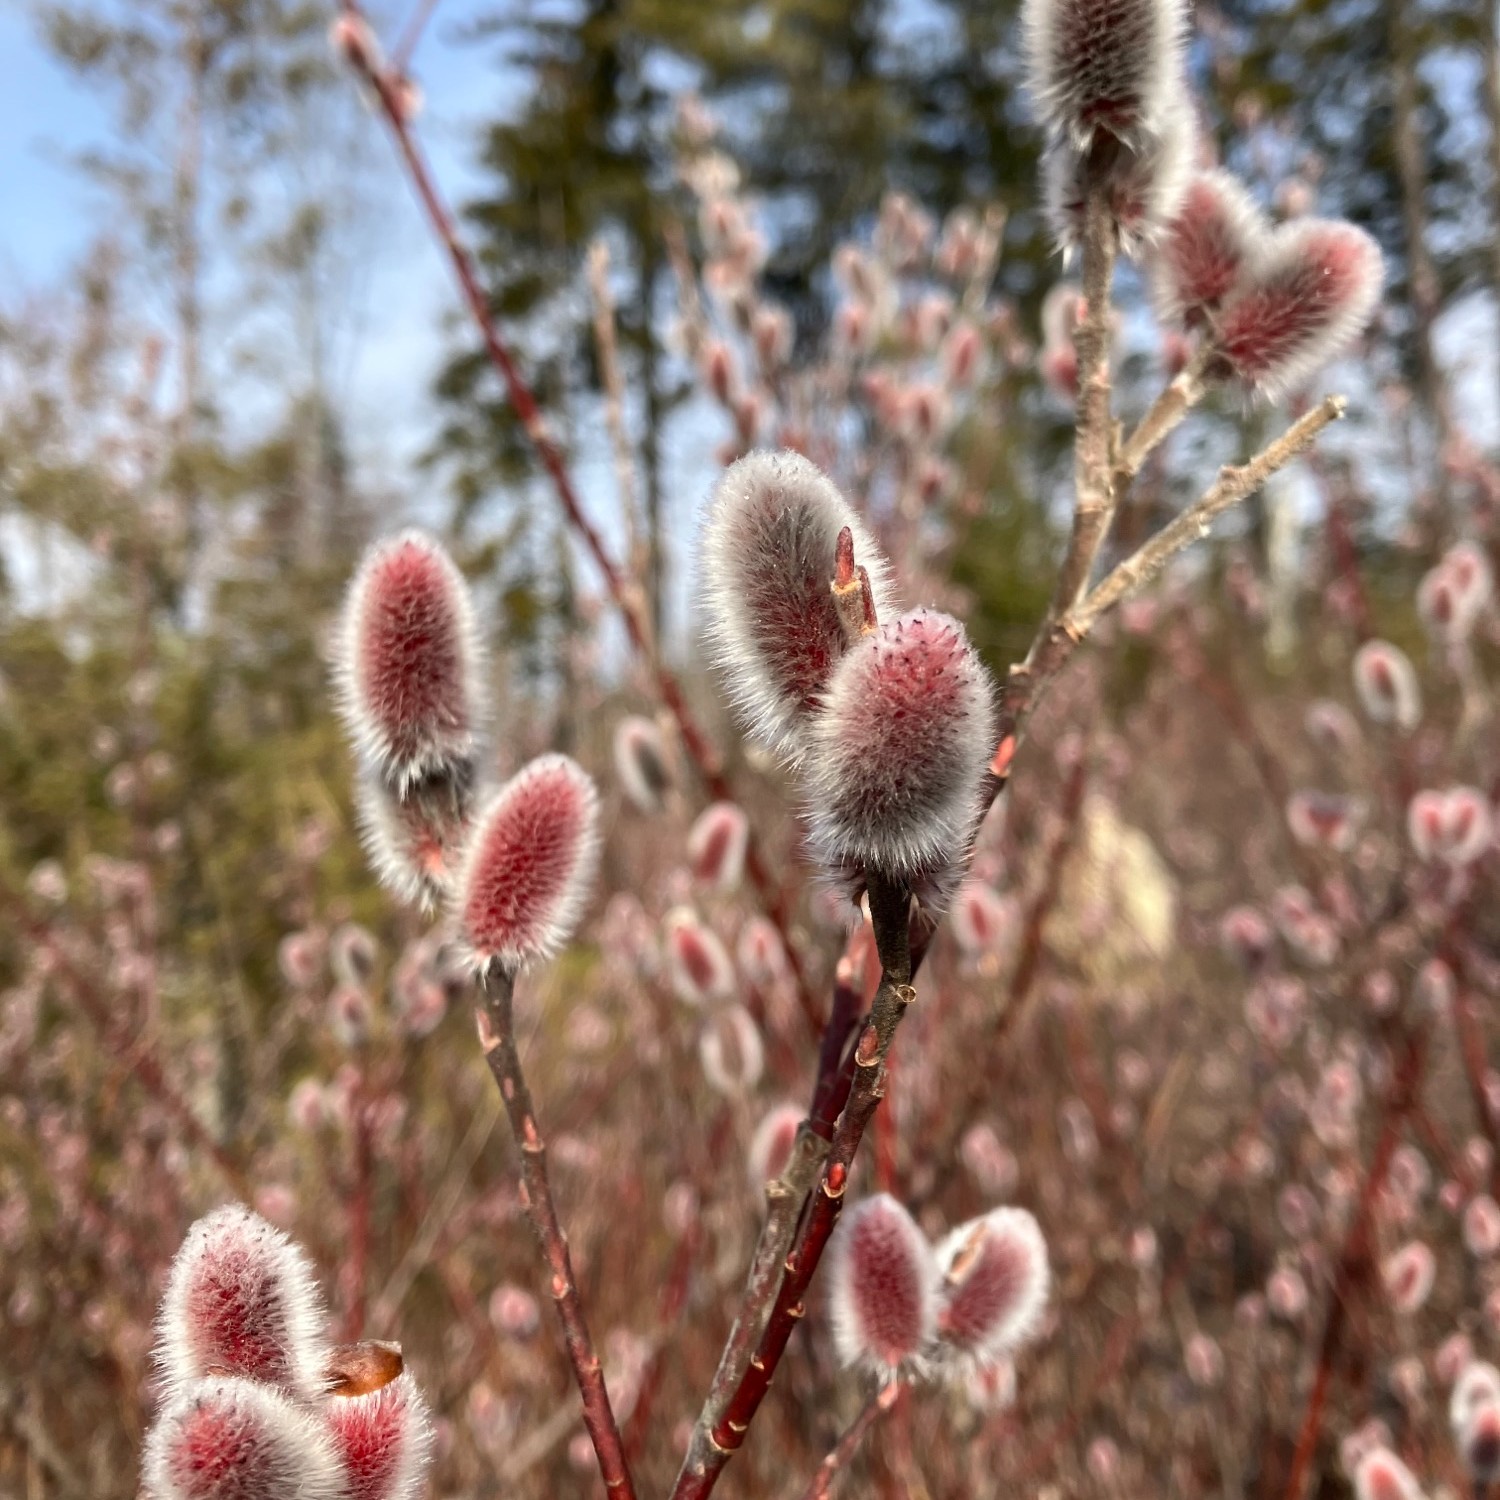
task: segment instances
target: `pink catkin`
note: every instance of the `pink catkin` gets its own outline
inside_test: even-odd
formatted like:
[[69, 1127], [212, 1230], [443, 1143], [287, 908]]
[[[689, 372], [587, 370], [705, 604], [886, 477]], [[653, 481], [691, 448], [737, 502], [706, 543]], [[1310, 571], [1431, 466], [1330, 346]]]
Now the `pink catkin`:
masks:
[[673, 785], [670, 761], [662, 732], [652, 720], [638, 716], [630, 716], [621, 720], [616, 729], [613, 741], [613, 756], [617, 778], [628, 800], [640, 811], [652, 814], [661, 810]]
[[727, 893], [735, 889], [742, 876], [749, 835], [748, 821], [742, 810], [731, 802], [716, 802], [705, 809], [695, 822], [689, 834], [687, 849], [689, 864], [695, 880], [708, 888]]
[[1226, 298], [1256, 253], [1269, 228], [1244, 186], [1229, 173], [1219, 170], [1195, 174], [1189, 183], [1164, 234], [1159, 239], [1151, 265], [1153, 295], [1159, 313], [1166, 320], [1194, 326]]
[[378, 1389], [359, 1396], [331, 1398], [326, 1408], [327, 1423], [346, 1476], [344, 1500], [414, 1500], [421, 1492], [431, 1454], [433, 1433], [425, 1402], [408, 1372]]
[[247, 1380], [215, 1378], [198, 1381], [168, 1401], [147, 1438], [143, 1454], [142, 1488], [147, 1500], [283, 1500], [294, 1495], [300, 1500], [344, 1500], [344, 1475], [329, 1434], [307, 1409], [295, 1404], [274, 1387]]
[[478, 643], [467, 587], [443, 548], [419, 532], [410, 531], [372, 547], [350, 586], [339, 633], [336, 670], [340, 708], [361, 757], [401, 791], [426, 776], [449, 773], [473, 757], [484, 709]]
[[1402, 1314], [1414, 1313], [1425, 1304], [1435, 1282], [1436, 1264], [1431, 1248], [1419, 1241], [1412, 1241], [1400, 1248], [1387, 1259], [1382, 1269], [1382, 1276], [1393, 1307]]
[[938, 1337], [946, 1347], [963, 1356], [986, 1363], [1012, 1351], [1035, 1335], [1047, 1302], [1050, 1278], [1045, 1241], [1034, 1217], [1023, 1209], [1005, 1207], [953, 1230], [937, 1247], [936, 1260], [942, 1277], [937, 1318]]
[[868, 570], [876, 611], [882, 617], [892, 609], [886, 560], [835, 485], [812, 464], [796, 454], [758, 452], [741, 459], [724, 473], [710, 501], [701, 543], [699, 586], [706, 642], [731, 702], [752, 736], [794, 760], [804, 748], [810, 716], [818, 706], [846, 643], [831, 592], [838, 534], [847, 527], [853, 535], [856, 563]]
[[735, 987], [735, 969], [728, 953], [718, 936], [688, 906], [670, 910], [663, 920], [668, 971], [675, 994], [686, 1004], [699, 1005], [732, 997]]
[[787, 1102], [773, 1107], [760, 1121], [750, 1142], [747, 1168], [751, 1187], [758, 1194], [769, 1181], [780, 1175], [790, 1159], [798, 1130], [803, 1118], [803, 1111], [798, 1105]]
[[906, 1363], [919, 1358], [931, 1339], [935, 1328], [937, 1274], [929, 1245], [905, 1208], [888, 1194], [881, 1194], [846, 1209], [829, 1254], [830, 1307], [836, 1348], [845, 1364], [862, 1362], [888, 1378]]
[[737, 1099], [755, 1088], [764, 1070], [764, 1048], [759, 1030], [750, 1014], [741, 1005], [729, 1005], [720, 1008], [706, 1020], [699, 1038], [700, 1060], [707, 1082], [717, 1093]]
[[990, 680], [958, 622], [934, 611], [918, 610], [888, 622], [858, 642], [840, 663], [816, 720], [806, 768], [807, 817], [810, 845], [824, 866], [837, 873], [874, 871], [918, 885], [930, 884], [939, 895], [964, 854], [976, 822], [981, 787], [993, 745], [995, 722]]
[[545, 755], [527, 765], [493, 796], [476, 821], [456, 887], [455, 915], [473, 964], [481, 970], [493, 965], [512, 973], [557, 953], [572, 936], [590, 888], [597, 863], [597, 796], [590, 778], [567, 756]]
[[169, 1273], [158, 1323], [158, 1361], [171, 1392], [179, 1393], [206, 1376], [242, 1376], [283, 1389], [302, 1400], [311, 1399], [322, 1388], [325, 1357], [324, 1312], [312, 1269], [299, 1249], [279, 1230], [239, 1205], [228, 1205], [199, 1220], [189, 1231]]
[[1392, 724], [1403, 730], [1411, 730], [1420, 720], [1422, 712], [1421, 694], [1415, 671], [1409, 658], [1397, 647], [1383, 640], [1370, 640], [1355, 653], [1353, 665], [1353, 680], [1362, 708], [1369, 719], [1378, 724]]
[[1162, 114], [1157, 132], [1143, 139], [1139, 149], [1114, 153], [1102, 169], [1096, 158], [1081, 156], [1069, 141], [1055, 141], [1043, 159], [1043, 198], [1050, 226], [1060, 247], [1068, 251], [1082, 241], [1090, 181], [1099, 180], [1104, 189], [1111, 219], [1125, 251], [1132, 253], [1144, 242], [1155, 242], [1179, 208], [1195, 162], [1196, 122], [1189, 102], [1184, 96]]
[[1303, 219], [1276, 229], [1256, 263], [1222, 306], [1218, 320], [1217, 345], [1227, 365], [1237, 377], [1271, 399], [1279, 398], [1302, 384], [1349, 345], [1364, 330], [1379, 296], [1384, 275], [1379, 249], [1366, 233], [1347, 223]]
[[1386, 1448], [1376, 1448], [1365, 1456], [1357, 1466], [1354, 1476], [1355, 1500], [1421, 1500], [1421, 1491], [1414, 1477], [1404, 1463]]
[[1409, 804], [1407, 818], [1408, 837], [1419, 858], [1425, 861], [1439, 861], [1454, 866], [1468, 865], [1481, 857], [1492, 843], [1493, 822], [1489, 806], [1482, 793], [1471, 787], [1457, 787], [1446, 791], [1424, 790], [1417, 793]]
[[402, 796], [382, 776], [366, 768], [356, 782], [356, 808], [363, 844], [377, 878], [401, 901], [430, 911], [447, 896], [468, 828], [469, 792], [467, 779], [419, 781]]
[[1022, 11], [1029, 89], [1043, 124], [1082, 150], [1099, 130], [1137, 147], [1154, 134], [1181, 91], [1180, 54], [1185, 12], [1180, 0], [1025, 0]]

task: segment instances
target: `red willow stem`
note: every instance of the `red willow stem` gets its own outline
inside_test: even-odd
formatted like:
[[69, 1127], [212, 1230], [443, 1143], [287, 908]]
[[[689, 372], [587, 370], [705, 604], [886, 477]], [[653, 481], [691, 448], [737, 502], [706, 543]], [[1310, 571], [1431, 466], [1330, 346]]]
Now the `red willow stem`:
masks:
[[869, 1398], [860, 1412], [838, 1440], [835, 1447], [825, 1456], [803, 1495], [803, 1500], [827, 1500], [834, 1480], [839, 1471], [847, 1466], [868, 1432], [886, 1415], [894, 1409], [908, 1388], [897, 1380], [884, 1385]]
[[482, 1006], [475, 1012], [481, 1047], [498, 1086], [521, 1157], [521, 1199], [551, 1273], [550, 1292], [563, 1329], [566, 1351], [582, 1401], [585, 1423], [608, 1494], [618, 1500], [635, 1500], [635, 1492], [618, 1426], [584, 1313], [567, 1243], [557, 1213], [547, 1168], [545, 1147], [515, 1041], [513, 1018], [513, 977], [493, 974], [481, 981]]
[[800, 1126], [789, 1161], [780, 1176], [766, 1185], [766, 1215], [736, 1313], [690, 1441], [682, 1472], [696, 1471], [712, 1457], [713, 1432], [744, 1375], [764, 1328], [784, 1271], [786, 1254], [852, 1086], [854, 1063], [850, 1040], [862, 1015], [867, 944], [866, 929], [860, 928], [851, 936], [836, 971], [833, 1004], [823, 1033], [816, 1080], [807, 1117]]
[[872, 875], [867, 882], [871, 916], [883, 970], [869, 1018], [852, 1053], [853, 1073], [848, 1102], [840, 1117], [820, 1180], [805, 1212], [802, 1228], [790, 1255], [766, 1326], [750, 1362], [705, 1444], [693, 1444], [673, 1491], [673, 1500], [704, 1500], [713, 1490], [728, 1461], [739, 1448], [771, 1384], [792, 1332], [805, 1315], [804, 1298], [841, 1212], [851, 1165], [865, 1130], [883, 1095], [884, 1061], [902, 1017], [916, 995], [911, 987], [910, 894], [905, 888]]
[[[711, 799], [735, 801], [717, 750], [691, 713], [675, 676], [662, 664], [645, 619], [642, 598], [610, 555], [582, 505], [561, 450], [551, 436], [534, 395], [497, 328], [470, 255], [439, 192], [427, 162], [410, 129], [400, 81], [361, 42], [345, 42], [345, 55], [374, 91], [410, 179], [433, 230], [446, 250], [464, 301], [518, 420], [551, 482], [568, 524], [578, 535], [622, 617], [632, 647], [651, 676], [656, 695], [673, 718], [686, 753]], [[744, 867], [781, 939], [797, 984], [799, 1002], [812, 1035], [816, 1036], [822, 1019], [801, 958], [790, 936], [791, 919], [787, 894], [771, 873], [752, 835]], [[338, 0], [342, 14], [366, 34], [369, 26], [358, 0]]]
[[1371, 1238], [1375, 1204], [1382, 1187], [1406, 1117], [1416, 1100], [1426, 1059], [1426, 1030], [1408, 1036], [1387, 1096], [1382, 1129], [1362, 1187], [1355, 1214], [1344, 1243], [1330, 1301], [1313, 1382], [1284, 1493], [1284, 1500], [1300, 1500], [1310, 1469], [1322, 1426], [1333, 1376], [1333, 1367], [1342, 1342], [1355, 1282], [1367, 1272], [1372, 1253]]

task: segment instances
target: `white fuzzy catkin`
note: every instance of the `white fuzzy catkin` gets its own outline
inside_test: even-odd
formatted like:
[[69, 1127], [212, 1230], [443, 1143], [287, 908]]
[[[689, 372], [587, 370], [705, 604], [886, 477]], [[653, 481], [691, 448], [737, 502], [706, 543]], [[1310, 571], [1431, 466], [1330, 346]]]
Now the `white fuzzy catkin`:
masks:
[[1272, 229], [1247, 189], [1229, 171], [1215, 170], [1195, 173], [1186, 186], [1174, 214], [1156, 243], [1149, 267], [1151, 293], [1159, 318], [1168, 323], [1194, 326], [1222, 303], [1261, 254]]
[[818, 859], [833, 873], [873, 872], [914, 885], [947, 878], [959, 864], [975, 828], [996, 726], [990, 678], [956, 620], [932, 610], [917, 610], [887, 622], [854, 645], [835, 670], [822, 711], [815, 717], [804, 774], [809, 842]]
[[467, 584], [443, 548], [431, 538], [413, 529], [374, 544], [367, 552], [348, 589], [336, 639], [334, 667], [337, 703], [361, 761], [389, 780], [398, 795], [423, 778], [449, 774], [472, 763], [486, 710], [480, 646]]
[[1184, 0], [1023, 0], [1022, 19], [1029, 91], [1042, 124], [1082, 152], [1091, 145], [1100, 130], [1135, 148], [1161, 132], [1162, 122], [1182, 92], [1181, 55], [1185, 21]]
[[472, 965], [480, 972], [493, 966], [512, 974], [555, 955], [570, 941], [587, 904], [598, 862], [598, 797], [591, 778], [569, 757], [549, 753], [529, 763], [491, 797], [474, 822], [454, 891], [453, 915]]
[[1268, 399], [1278, 399], [1303, 385], [1326, 364], [1338, 356], [1365, 330], [1379, 298], [1384, 276], [1380, 250], [1370, 236], [1349, 223], [1302, 218], [1282, 225], [1262, 240], [1258, 255], [1221, 307], [1216, 322], [1216, 343], [1224, 361], [1238, 378]]
[[313, 1270], [300, 1249], [278, 1229], [244, 1207], [232, 1203], [214, 1211], [191, 1226], [169, 1272], [158, 1320], [156, 1358], [170, 1394], [182, 1393], [204, 1376], [237, 1376], [273, 1385], [300, 1399], [311, 1400], [323, 1389], [327, 1346], [325, 1335], [326, 1316]]
[[733, 707], [751, 736], [793, 761], [806, 747], [809, 721], [845, 648], [845, 637], [831, 594], [838, 534], [847, 527], [853, 536], [855, 560], [868, 574], [876, 611], [883, 618], [893, 610], [888, 564], [862, 522], [830, 479], [807, 460], [792, 452], [754, 452], [737, 461], [723, 474], [710, 500], [701, 537], [699, 585], [705, 643]]
[[1113, 223], [1123, 249], [1131, 255], [1159, 240], [1178, 209], [1191, 179], [1197, 156], [1197, 128], [1191, 103], [1184, 93], [1162, 111], [1157, 130], [1143, 138], [1138, 149], [1117, 151], [1102, 171], [1065, 139], [1054, 140], [1044, 154], [1042, 168], [1043, 199], [1048, 222], [1059, 248], [1068, 253], [1083, 240], [1088, 173], [1099, 170]]
[[948, 1348], [967, 1359], [988, 1364], [1008, 1354], [1037, 1334], [1051, 1288], [1046, 1243], [1036, 1219], [1026, 1210], [1006, 1206], [954, 1229], [936, 1248], [936, 1263], [941, 1276], [937, 1322], [938, 1337]]
[[903, 1365], [921, 1359], [934, 1333], [937, 1304], [937, 1274], [929, 1244], [905, 1207], [888, 1194], [878, 1194], [846, 1209], [830, 1245], [828, 1276], [831, 1324], [836, 1348], [844, 1364], [862, 1363], [884, 1378], [892, 1378]]
[[468, 830], [472, 790], [462, 771], [454, 778], [434, 778], [408, 787], [403, 797], [373, 769], [362, 769], [355, 784], [356, 815], [361, 840], [371, 867], [380, 883], [402, 903], [430, 912], [447, 897]]
[[394, 1380], [364, 1395], [331, 1397], [326, 1409], [327, 1423], [345, 1470], [346, 1484], [342, 1500], [419, 1500], [432, 1455], [434, 1434], [426, 1402], [409, 1373], [404, 1372]]
[[307, 1407], [297, 1405], [274, 1387], [249, 1380], [216, 1378], [196, 1381], [168, 1400], [147, 1437], [142, 1456], [142, 1491], [147, 1500], [345, 1500], [345, 1475], [327, 1429]]

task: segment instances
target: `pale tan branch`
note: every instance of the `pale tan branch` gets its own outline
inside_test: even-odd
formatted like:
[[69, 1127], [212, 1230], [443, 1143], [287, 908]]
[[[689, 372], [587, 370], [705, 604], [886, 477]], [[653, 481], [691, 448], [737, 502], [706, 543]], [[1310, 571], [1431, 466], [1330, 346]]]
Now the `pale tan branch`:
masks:
[[1268, 478], [1309, 447], [1324, 428], [1343, 416], [1347, 403], [1342, 396], [1329, 396], [1245, 465], [1223, 467], [1217, 481], [1199, 500], [1149, 539], [1137, 552], [1117, 566], [1062, 623], [1068, 632], [1081, 640], [1104, 613], [1151, 581], [1179, 551], [1207, 535], [1214, 520], [1260, 488]]

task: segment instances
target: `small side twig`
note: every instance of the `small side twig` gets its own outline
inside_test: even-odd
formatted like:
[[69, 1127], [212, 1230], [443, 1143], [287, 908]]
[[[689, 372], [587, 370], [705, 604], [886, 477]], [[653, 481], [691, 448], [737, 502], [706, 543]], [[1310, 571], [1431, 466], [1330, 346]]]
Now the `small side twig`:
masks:
[[870, 1430], [897, 1405], [907, 1388], [897, 1380], [884, 1385], [871, 1396], [854, 1420], [840, 1437], [835, 1446], [825, 1457], [803, 1494], [803, 1500], [827, 1500], [836, 1475], [845, 1468]]
[[1116, 496], [1123, 495], [1151, 454], [1176, 428], [1202, 398], [1205, 392], [1204, 373], [1214, 353], [1214, 345], [1206, 339], [1194, 353], [1185, 367], [1165, 388], [1123, 444], [1114, 465], [1113, 483]]
[[1325, 428], [1344, 415], [1347, 403], [1342, 396], [1329, 396], [1247, 464], [1223, 468], [1216, 483], [1195, 503], [1160, 530], [1131, 557], [1120, 563], [1063, 622], [1070, 633], [1081, 639], [1103, 614], [1155, 578], [1175, 555], [1206, 534], [1215, 519], [1259, 489], [1267, 479], [1308, 448]]
[[607, 1492], [619, 1500], [636, 1500], [617, 1421], [609, 1399], [602, 1368], [587, 1325], [567, 1243], [552, 1196], [544, 1143], [516, 1044], [513, 1021], [513, 978], [494, 974], [481, 982], [482, 1005], [475, 1011], [481, 1046], [506, 1108], [521, 1157], [522, 1199], [551, 1273], [550, 1292], [563, 1329], [567, 1354], [583, 1405], [584, 1422], [595, 1451]]

